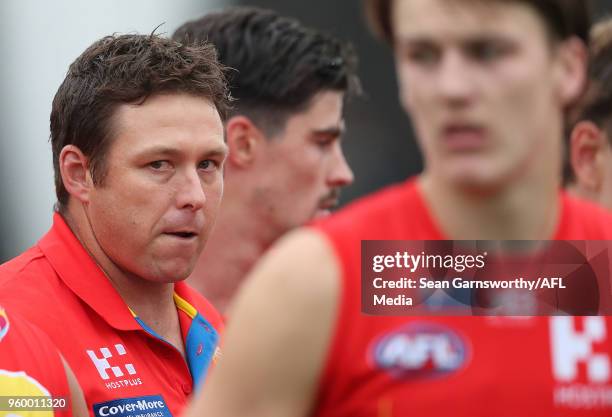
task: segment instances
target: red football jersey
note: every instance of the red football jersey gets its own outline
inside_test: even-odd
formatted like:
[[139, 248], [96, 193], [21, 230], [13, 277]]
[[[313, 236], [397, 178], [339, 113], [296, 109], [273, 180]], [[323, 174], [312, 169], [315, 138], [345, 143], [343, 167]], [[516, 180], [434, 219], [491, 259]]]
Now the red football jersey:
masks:
[[[65, 371], [59, 353], [47, 336], [22, 318], [5, 310], [0, 304], [0, 397], [3, 397], [0, 413], [2, 417], [10, 415], [25, 417], [29, 416], [50, 417], [68, 417], [72, 415], [70, 407], [70, 392]], [[14, 400], [22, 396], [29, 397], [24, 404], [9, 403], [9, 400]], [[27, 403], [27, 401], [36, 401], [36, 405]], [[28, 410], [18, 409], [23, 407]]]
[[[361, 240], [433, 240], [445, 238], [429, 211], [414, 179], [361, 200], [316, 225], [332, 243], [342, 267], [342, 288], [337, 322], [322, 377], [314, 416], [428, 416], [479, 417], [570, 416], [612, 416], [612, 320], [602, 317], [390, 317], [362, 315], [360, 311]], [[560, 194], [561, 217], [554, 239], [579, 240], [612, 239], [612, 216], [597, 207]]]
[[0, 267], [0, 302], [25, 317], [49, 336], [72, 368], [83, 390], [90, 413], [95, 417], [167, 417], [179, 415], [194, 387], [194, 381], [202, 378], [218, 353], [217, 348], [222, 321], [215, 309], [201, 296], [182, 282], [176, 283], [174, 296], [185, 346], [186, 358], [173, 346], [158, 335], [134, 314], [72, 232], [60, 215], [56, 213], [53, 227], [34, 247]]

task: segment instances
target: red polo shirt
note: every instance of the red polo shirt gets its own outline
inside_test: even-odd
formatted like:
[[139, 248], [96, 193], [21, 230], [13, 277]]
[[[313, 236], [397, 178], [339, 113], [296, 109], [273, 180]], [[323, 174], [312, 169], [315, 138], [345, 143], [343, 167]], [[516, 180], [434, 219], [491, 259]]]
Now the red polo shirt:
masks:
[[16, 258], [0, 266], [0, 302], [23, 316], [47, 333], [71, 366], [83, 389], [90, 413], [97, 417], [159, 417], [178, 416], [194, 386], [217, 355], [217, 347], [222, 321], [216, 310], [201, 296], [181, 281], [175, 284], [175, 299], [186, 351], [186, 358], [173, 346], [157, 335], [132, 312], [94, 261], [79, 242], [61, 216], [55, 213], [53, 227], [35, 246]]

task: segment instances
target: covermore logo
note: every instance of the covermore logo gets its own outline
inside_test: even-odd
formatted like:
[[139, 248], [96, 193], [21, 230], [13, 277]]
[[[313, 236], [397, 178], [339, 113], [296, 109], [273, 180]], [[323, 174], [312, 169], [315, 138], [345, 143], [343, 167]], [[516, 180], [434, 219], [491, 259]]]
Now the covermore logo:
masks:
[[553, 375], [558, 383], [554, 392], [554, 404], [560, 407], [589, 410], [604, 409], [612, 409], [612, 379], [609, 347], [612, 342], [606, 328], [606, 320], [602, 317], [551, 317], [550, 326], [552, 365]]
[[86, 352], [96, 368], [102, 380], [107, 381], [111, 379], [111, 374], [114, 376], [113, 381], [109, 381], [105, 386], [109, 389], [114, 389], [128, 386], [139, 385], [143, 384], [139, 378], [122, 378], [127, 376], [136, 375], [136, 369], [132, 363], [122, 364], [114, 358], [127, 355], [125, 347], [121, 344], [114, 344], [114, 350], [117, 356], [114, 356], [110, 349], [106, 347], [102, 347], [96, 351], [92, 350], [86, 350]]
[[103, 403], [98, 403], [93, 405], [94, 417], [173, 417], [161, 395], [148, 396], [119, 399]]

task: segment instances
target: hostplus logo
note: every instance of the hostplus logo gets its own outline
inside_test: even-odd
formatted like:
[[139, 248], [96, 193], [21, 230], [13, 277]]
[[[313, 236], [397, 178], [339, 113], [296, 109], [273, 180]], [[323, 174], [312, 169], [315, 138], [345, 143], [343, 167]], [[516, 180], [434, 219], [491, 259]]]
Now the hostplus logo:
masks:
[[590, 410], [612, 409], [612, 377], [610, 355], [610, 348], [612, 341], [606, 327], [606, 320], [602, 317], [564, 317], [550, 317], [550, 327], [552, 366], [553, 375], [557, 383], [554, 392], [554, 402], [556, 406], [575, 409]]
[[115, 356], [109, 347], [102, 347], [96, 350], [85, 350], [97, 370], [99, 375], [105, 383], [107, 389], [115, 389], [127, 386], [141, 385], [143, 381], [138, 377], [134, 377], [137, 373], [133, 363], [121, 363], [119, 357], [124, 357], [128, 355], [125, 347], [121, 344], [114, 344], [114, 350]]

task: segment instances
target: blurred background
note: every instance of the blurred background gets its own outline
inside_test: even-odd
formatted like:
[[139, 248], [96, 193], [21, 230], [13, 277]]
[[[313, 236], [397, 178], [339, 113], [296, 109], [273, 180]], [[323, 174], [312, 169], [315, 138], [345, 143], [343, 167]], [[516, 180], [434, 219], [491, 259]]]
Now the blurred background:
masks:
[[[35, 243], [50, 228], [55, 199], [51, 153], [49, 141], [49, 117], [52, 99], [63, 78], [70, 63], [92, 42], [107, 34], [132, 32], [149, 33], [159, 25], [164, 24], [156, 32], [170, 35], [184, 21], [194, 19], [213, 9], [240, 4], [272, 8], [284, 14], [299, 18], [305, 24], [316, 27], [353, 42], [360, 57], [360, 74], [366, 95], [347, 104], [346, 117], [348, 130], [344, 140], [347, 157], [355, 172], [356, 182], [342, 195], [344, 203], [382, 186], [405, 178], [420, 171], [421, 161], [412, 135], [409, 121], [399, 106], [390, 49], [374, 39], [366, 27], [360, 0], [311, 0], [307, 1], [267, 0], [91, 0], [86, 2], [77, 0], [2, 0], [0, 4], [0, 51], [3, 59], [0, 74], [0, 179], [0, 263], [11, 258]], [[612, 0], [593, 1], [598, 16], [612, 12]]]

